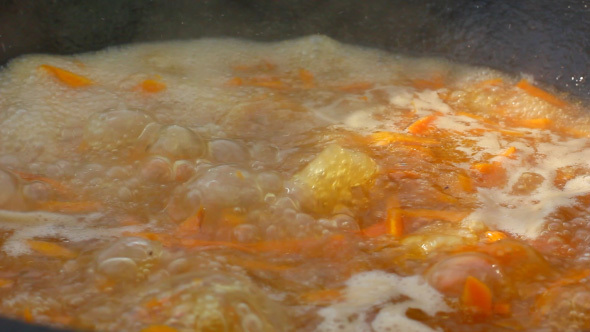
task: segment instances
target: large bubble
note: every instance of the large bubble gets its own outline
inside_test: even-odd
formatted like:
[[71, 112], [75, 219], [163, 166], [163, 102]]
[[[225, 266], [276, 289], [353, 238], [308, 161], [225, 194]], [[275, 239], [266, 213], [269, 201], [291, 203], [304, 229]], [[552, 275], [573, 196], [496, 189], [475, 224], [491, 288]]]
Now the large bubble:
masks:
[[158, 132], [156, 140], [148, 148], [148, 152], [151, 154], [163, 156], [173, 160], [184, 159], [192, 159], [200, 156], [205, 152], [206, 145], [202, 138], [198, 134], [187, 128], [177, 125], [163, 126]]
[[130, 145], [136, 142], [148, 124], [154, 122], [151, 116], [141, 111], [135, 110], [108, 110], [110, 111], [96, 113], [91, 116], [88, 121], [84, 130], [83, 137], [84, 141], [90, 148], [102, 150], [111, 150]]

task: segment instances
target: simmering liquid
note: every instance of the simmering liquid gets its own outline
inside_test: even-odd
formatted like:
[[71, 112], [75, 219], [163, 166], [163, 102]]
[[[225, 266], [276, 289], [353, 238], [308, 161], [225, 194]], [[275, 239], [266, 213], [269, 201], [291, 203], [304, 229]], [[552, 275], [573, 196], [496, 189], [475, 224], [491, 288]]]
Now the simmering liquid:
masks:
[[85, 330], [162, 332], [185, 331], [571, 331], [590, 329], [590, 212], [590, 119], [583, 105], [536, 86], [533, 79], [431, 59], [414, 59], [338, 43], [325, 37], [315, 36], [275, 44], [223, 39], [135, 45], [69, 57], [34, 55], [14, 59], [0, 75], [0, 314], [41, 324]]

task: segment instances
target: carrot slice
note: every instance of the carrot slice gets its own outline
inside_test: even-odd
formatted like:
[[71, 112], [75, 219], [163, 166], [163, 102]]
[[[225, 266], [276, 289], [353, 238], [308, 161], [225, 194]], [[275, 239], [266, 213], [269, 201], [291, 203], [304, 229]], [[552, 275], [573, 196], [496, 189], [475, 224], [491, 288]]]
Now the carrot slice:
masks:
[[406, 131], [412, 134], [417, 135], [421, 135], [426, 134], [431, 127], [432, 122], [437, 118], [437, 115], [431, 115], [420, 118], [416, 121], [406, 128]]
[[174, 328], [170, 327], [166, 325], [152, 325], [150, 326], [145, 328], [140, 331], [143, 332], [177, 332], [178, 330]]
[[142, 81], [140, 85], [141, 89], [145, 92], [150, 93], [157, 93], [166, 90], [167, 87], [165, 83], [159, 81], [154, 79], [147, 79], [143, 81]]
[[45, 256], [59, 258], [67, 259], [71, 259], [77, 257], [76, 253], [62, 246], [52, 242], [43, 241], [35, 240], [28, 240], [27, 242], [29, 246], [32, 250]]
[[71, 87], [77, 88], [92, 85], [93, 83], [91, 80], [85, 77], [63, 69], [54, 66], [48, 65], [42, 65], [39, 67], [50, 73], [61, 82]]
[[525, 92], [530, 95], [541, 99], [555, 106], [559, 107], [563, 107], [567, 106], [567, 103], [550, 93], [531, 84], [525, 79], [521, 79], [516, 86]]
[[493, 312], [492, 308], [492, 292], [486, 284], [474, 277], [468, 276], [466, 279], [461, 297], [461, 302], [464, 307], [469, 310], [472, 310], [476, 313], [486, 316], [490, 316]]

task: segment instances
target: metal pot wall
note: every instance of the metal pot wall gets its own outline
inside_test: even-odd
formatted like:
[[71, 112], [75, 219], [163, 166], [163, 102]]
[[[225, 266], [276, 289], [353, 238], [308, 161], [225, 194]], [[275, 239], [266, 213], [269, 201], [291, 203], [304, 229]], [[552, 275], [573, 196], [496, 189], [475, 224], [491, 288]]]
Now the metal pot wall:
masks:
[[[38, 1], [32, 0], [0, 0], [0, 64], [4, 64], [12, 58], [24, 53], [47, 53], [68, 54], [101, 49], [109, 46], [137, 42], [224, 36], [264, 40], [278, 40], [313, 34], [324, 34], [344, 42], [376, 47], [396, 52], [414, 55], [440, 56], [460, 62], [488, 66], [505, 71], [531, 73], [539, 81], [590, 102], [590, 0], [416, 0], [412, 1], [392, 0], [359, 1], [345, 0], [285, 0], [277, 1], [255, 0], [129, 0], [107, 1], [57, 0]], [[0, 331], [51, 331], [47, 329], [0, 320]]]

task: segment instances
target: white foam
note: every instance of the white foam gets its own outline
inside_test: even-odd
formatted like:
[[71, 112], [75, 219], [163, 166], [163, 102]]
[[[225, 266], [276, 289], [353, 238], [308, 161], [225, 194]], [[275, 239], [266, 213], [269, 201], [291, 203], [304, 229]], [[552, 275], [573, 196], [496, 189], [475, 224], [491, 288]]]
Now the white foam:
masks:
[[[447, 312], [451, 310], [445, 302], [442, 295], [424, 281], [421, 276], [402, 277], [398, 275], [381, 271], [372, 271], [356, 274], [347, 281], [344, 301], [332, 305], [322, 309], [318, 313], [324, 319], [315, 330], [319, 332], [349, 332], [364, 331], [387, 332], [397, 331], [416, 332], [432, 332], [434, 329], [420, 322], [410, 319], [406, 315], [406, 311], [410, 308], [420, 309], [425, 313], [432, 316], [439, 312]], [[377, 315], [373, 321], [366, 321], [370, 313], [377, 310]]]
[[[560, 140], [556, 135], [546, 134], [550, 142], [537, 144], [533, 147], [521, 141], [520, 144], [514, 144], [520, 152], [519, 160], [504, 159], [502, 162], [507, 171], [508, 177], [507, 184], [501, 188], [479, 188], [478, 195], [481, 207], [468, 216], [466, 221], [482, 221], [492, 227], [529, 238], [534, 238], [538, 236], [543, 228], [548, 216], [557, 211], [561, 207], [571, 206], [576, 203], [575, 197], [590, 193], [590, 180], [588, 176], [581, 175], [568, 181], [562, 190], [553, 185], [556, 173], [559, 168], [570, 166], [583, 166], [590, 167], [590, 139], [580, 139]], [[512, 187], [524, 173], [535, 173], [542, 176], [543, 180], [535, 190], [525, 195], [516, 195], [512, 193]], [[488, 146], [487, 152], [493, 148]]]
[[31, 251], [26, 241], [38, 237], [57, 237], [76, 242], [94, 239], [101, 239], [121, 236], [124, 232], [137, 232], [145, 228], [141, 226], [132, 226], [110, 227], [100, 226], [96, 223], [105, 216], [99, 213], [83, 215], [69, 215], [46, 212], [18, 212], [14, 211], [0, 210], [0, 229], [12, 230], [12, 234], [7, 237], [1, 248], [5, 253], [12, 256], [16, 256], [30, 253]]

